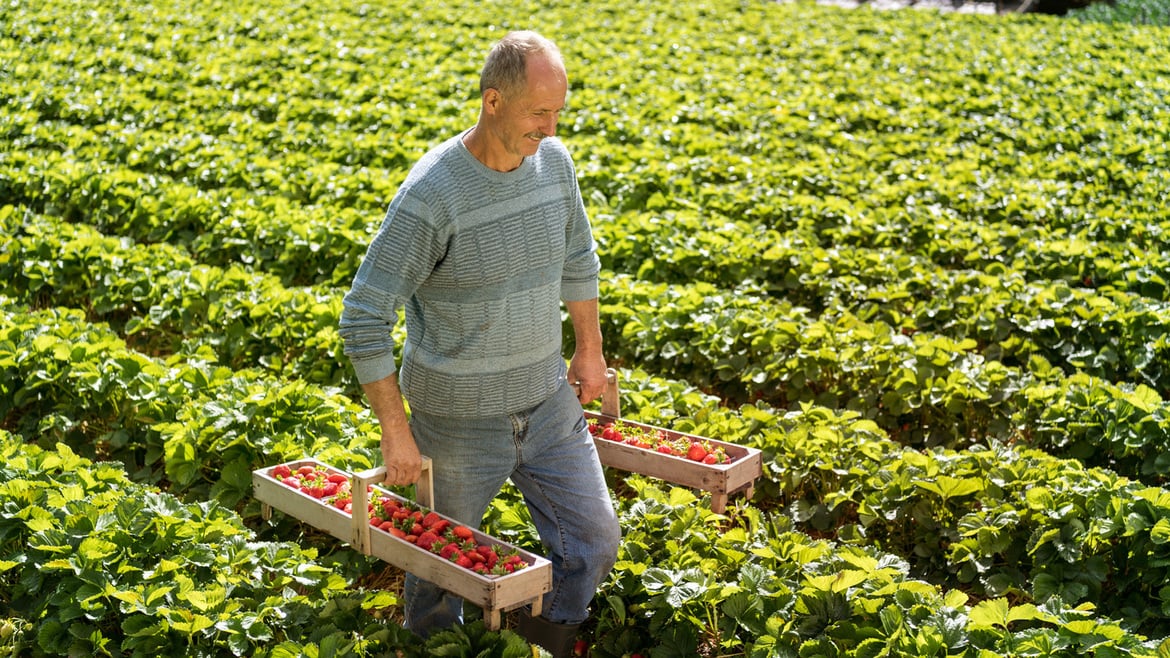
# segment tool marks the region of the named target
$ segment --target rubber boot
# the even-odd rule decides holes
[[[541,616],[532,616],[525,611],[518,616],[516,626],[516,632],[523,637],[531,644],[538,645],[550,653],[553,658],[573,658],[573,652],[577,634],[581,624],[569,624],[552,622]]]

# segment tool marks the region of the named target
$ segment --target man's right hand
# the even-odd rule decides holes
[[[407,423],[400,428],[383,430],[380,445],[383,461],[386,468],[386,476],[383,484],[389,486],[404,486],[416,483],[421,475],[421,456],[409,426]]]
[[[388,486],[407,486],[415,483],[421,477],[421,457],[407,418],[396,375],[392,374],[380,380],[364,384],[363,389],[378,420],[381,430],[380,447],[386,471],[384,484]]]

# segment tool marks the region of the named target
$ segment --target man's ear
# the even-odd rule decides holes
[[[497,113],[502,105],[503,101],[503,97],[499,90],[493,88],[489,88],[484,91],[482,99],[482,104],[485,112],[493,115]]]

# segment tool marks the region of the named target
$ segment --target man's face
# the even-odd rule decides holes
[[[567,82],[564,70],[559,64],[544,57],[535,56],[527,63],[527,85],[518,93],[502,97],[498,113],[497,136],[509,155],[518,158],[527,157],[536,154],[541,140],[555,135],[559,115],[564,106],[567,93]]]

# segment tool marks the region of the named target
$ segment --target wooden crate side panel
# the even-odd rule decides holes
[[[688,486],[709,490],[713,488],[723,489],[726,485],[726,472],[699,463],[668,455],[659,454],[608,440],[597,438],[595,442],[601,462],[608,466],[657,478]]]
[[[348,542],[351,532],[351,518],[343,512],[322,503],[271,478],[254,475],[253,487],[255,498],[286,514],[323,531],[340,540]]]
[[[551,565],[547,560],[525,556],[526,561],[533,560],[528,567],[508,575],[487,577],[453,564],[437,555],[377,531],[371,537],[373,555],[406,571],[431,582],[441,588],[482,607],[496,609],[507,609],[530,601],[541,596],[551,589]]]

